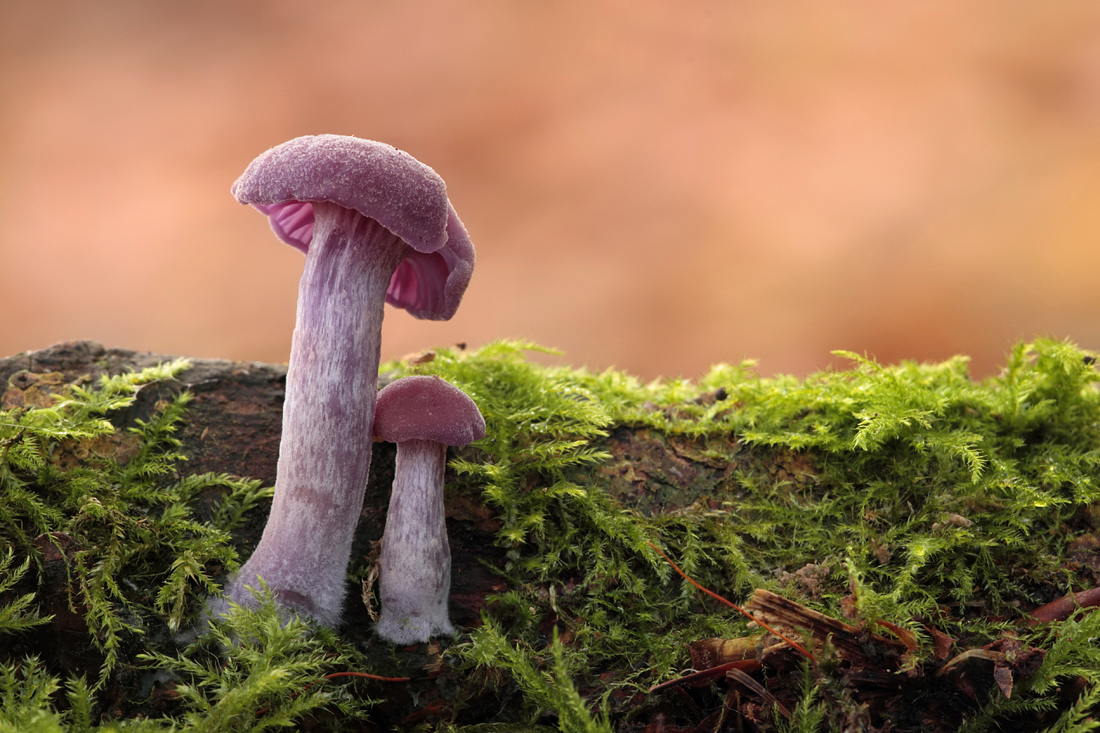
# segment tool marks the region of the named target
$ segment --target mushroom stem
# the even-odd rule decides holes
[[[424,642],[434,635],[454,635],[454,630],[448,618],[448,599],[450,591],[451,559],[444,513],[443,483],[446,460],[446,445],[435,441],[412,439],[398,443],[395,475],[382,543],[379,577],[382,614],[376,629],[382,637],[399,644]]]
[[[405,243],[375,221],[337,204],[314,202],[315,225],[301,280],[287,381],[276,485],[270,516],[259,545],[233,581],[226,595],[238,604],[255,604],[246,586],[258,587],[257,577],[262,577],[281,603],[330,627],[339,623],[346,586],[346,572],[369,472],[384,303],[391,277],[409,249]]]

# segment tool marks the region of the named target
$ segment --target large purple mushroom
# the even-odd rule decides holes
[[[331,627],[340,622],[353,534],[360,515],[370,464],[384,302],[405,309],[419,319],[447,320],[455,313],[474,268],[474,249],[448,198],[444,182],[433,170],[406,153],[382,143],[347,136],[321,135],[295,138],[258,156],[230,189],[238,201],[265,212],[278,238],[306,253],[290,357],[276,485],[270,516],[257,549],[228,586],[226,598],[244,605],[255,605],[251,591],[262,577],[281,605]]]
[[[383,537],[379,565],[381,615],[375,631],[383,638],[399,645],[426,641],[433,635],[453,635],[454,631],[447,614],[451,574],[451,558],[444,513],[444,479],[447,446],[463,446],[485,437],[485,421],[473,400],[456,387],[436,376],[411,376],[394,381],[379,392],[374,429],[377,438],[398,444],[394,479]]]

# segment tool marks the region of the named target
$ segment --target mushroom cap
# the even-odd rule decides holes
[[[379,391],[375,409],[374,436],[384,441],[398,443],[408,440],[426,440],[454,446],[466,445],[481,439],[485,434],[485,422],[474,401],[461,390],[437,376],[411,376],[396,380]]]
[[[278,239],[306,253],[312,239],[314,224],[313,202],[329,202],[352,209],[382,225],[413,249],[392,276],[386,301],[420,319],[445,320],[453,317],[472,274],[475,253],[466,231],[448,199],[445,184],[435,171],[404,152],[384,143],[349,136],[321,135],[295,138],[260,154],[230,188],[239,203],[252,205],[266,215]]]

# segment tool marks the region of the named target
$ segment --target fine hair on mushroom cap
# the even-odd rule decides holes
[[[427,440],[450,446],[464,446],[483,438],[485,434],[485,422],[475,403],[466,393],[437,376],[409,376],[392,382],[381,390],[377,401],[374,431],[376,437],[388,442],[399,443],[414,439]]]

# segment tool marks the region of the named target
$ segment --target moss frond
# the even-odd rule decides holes
[[[284,619],[266,586],[256,591],[258,606],[254,611],[231,603],[229,613],[213,621],[209,632],[177,656],[155,653],[140,656],[151,668],[163,670],[178,678],[173,687],[187,708],[181,720],[186,731],[258,731],[295,725],[307,716],[329,707],[351,717],[362,715],[373,704],[369,699],[343,695],[339,686],[325,678],[326,673],[355,666],[361,668],[363,660],[346,645],[336,644],[330,635],[316,634],[299,618]]]
[[[32,591],[18,596],[8,603],[0,606],[0,634],[17,633],[49,622],[53,616],[42,617],[32,607],[36,594]],[[0,555],[0,596],[14,589],[25,576],[30,567],[30,557],[26,558],[18,567],[13,567],[15,560],[14,549],[8,548],[7,552]]]
[[[172,629],[178,628],[187,614],[197,612],[196,592],[211,592],[214,568],[233,567],[238,558],[228,541],[235,515],[264,494],[256,482],[221,476],[177,476],[177,464],[183,459],[175,433],[192,397],[184,390],[160,402],[148,420],[138,420],[124,433],[117,432],[106,416],[131,406],[138,391],[157,381],[173,380],[189,363],[181,360],[132,373],[102,377],[95,390],[75,384],[62,389],[50,406],[0,411],[0,537],[30,562],[41,564],[43,549],[51,545],[63,560],[69,582],[70,609],[84,617],[104,658],[98,685],[103,683],[117,663],[126,640],[142,633],[141,615],[154,611],[165,614]],[[209,486],[223,486],[230,490],[218,510],[223,527],[194,520],[191,504],[199,492]],[[139,581],[160,586],[152,607],[134,592]]]

